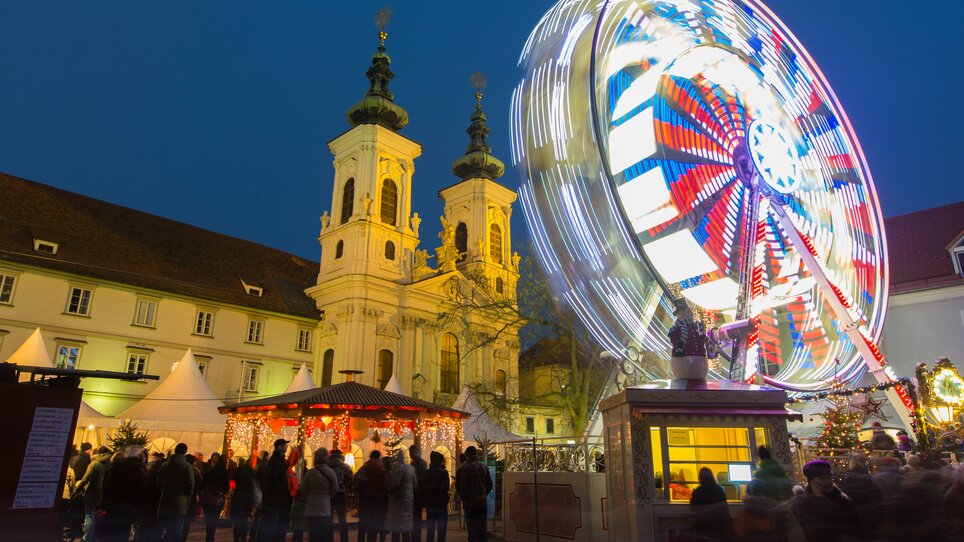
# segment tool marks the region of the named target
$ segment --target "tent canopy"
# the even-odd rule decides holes
[[[315,388],[315,385],[307,366],[304,362],[284,393],[285,394],[300,391],[309,390]]]
[[[507,430],[500,424],[488,416],[469,387],[464,385],[452,408],[468,411],[472,417],[463,424],[463,434],[466,440],[472,440],[485,439],[497,442],[517,440],[522,440],[526,437],[517,435]]]
[[[175,368],[154,390],[138,402],[117,416],[118,420],[131,419],[142,429],[175,429],[183,431],[223,432],[226,417],[217,411],[224,404],[209,388],[198,368],[192,350],[188,349]]]

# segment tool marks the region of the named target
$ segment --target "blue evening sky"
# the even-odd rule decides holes
[[[276,1],[2,0],[0,4],[0,171],[254,241],[317,259],[318,216],[330,207],[332,170],[327,142],[347,129],[344,113],[368,88],[364,74],[376,45],[374,15],[383,2]],[[769,4],[809,50],[832,85],[856,129],[876,179],[884,213],[890,216],[963,199],[964,180],[957,168],[964,144],[964,111],[958,94],[964,86],[959,26],[964,17],[964,4],[955,0],[938,0],[918,4],[885,0],[770,0]],[[455,182],[449,166],[464,150],[473,90],[468,81],[472,72],[483,71],[490,80],[485,99],[496,155],[509,162],[508,108],[511,89],[521,76],[515,62],[529,31],[551,3],[532,0],[491,0],[482,2],[422,0],[386,2],[394,11],[388,46],[397,78],[390,84],[398,102],[410,112],[410,125],[401,133],[425,145],[422,157],[416,161],[414,209],[423,216],[422,247],[434,248],[441,206],[436,191]],[[511,169],[501,182],[515,189],[519,178]],[[521,212],[514,214],[514,233],[524,228]]]

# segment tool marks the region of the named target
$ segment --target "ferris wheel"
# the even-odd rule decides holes
[[[670,300],[685,297],[711,326],[745,328],[728,346],[726,376],[745,380],[760,375],[768,384],[792,391],[824,390],[834,376],[853,381],[870,369],[881,383],[895,379],[876,346],[884,319],[888,281],[884,230],[871,174],[850,123],[826,80],[802,46],[770,10],[754,0],[561,0],[541,20],[528,39],[520,61],[526,74],[512,96],[512,158],[524,176],[521,197],[539,257],[552,280],[607,351],[630,359],[634,350],[665,351]]]

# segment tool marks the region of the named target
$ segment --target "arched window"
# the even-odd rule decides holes
[[[350,178],[346,182],[343,188],[341,212],[341,219],[340,223],[343,224],[349,220],[353,214],[354,198],[354,179]]]
[[[397,201],[398,191],[396,183],[390,179],[384,179],[381,194],[381,203],[380,216],[382,222],[390,225],[395,226],[397,222]]]
[[[496,224],[491,224],[489,231],[489,253],[491,259],[496,263],[502,263],[502,235],[501,228]]]
[[[335,259],[339,259],[343,256],[344,250],[344,242],[341,240],[339,240],[336,246],[335,255]]]
[[[464,222],[460,222],[455,229],[455,247],[458,252],[458,257],[457,261],[461,262],[465,260],[467,252],[467,227]]]
[[[455,394],[459,393],[459,356],[458,339],[454,334],[446,332],[442,335],[441,346],[441,363],[440,388],[443,393]]]
[[[324,387],[330,386],[332,382],[334,349],[327,349],[323,355],[323,362],[321,386]]]
[[[395,261],[395,244],[391,241],[387,241],[385,245],[385,249],[384,253],[387,260]]]
[[[393,352],[387,349],[383,349],[378,352],[377,380],[377,384],[380,389],[384,389],[387,385],[393,374]]]
[[[495,382],[496,392],[504,396],[506,395],[507,382],[506,381],[506,372],[503,370],[497,370],[495,376]]]
[[[503,294],[504,292],[504,282],[502,278],[501,277],[497,277],[495,283],[495,288],[497,293],[499,294]]]

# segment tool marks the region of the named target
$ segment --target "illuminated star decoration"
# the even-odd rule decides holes
[[[861,412],[865,419],[878,418],[883,421],[887,421],[887,416],[882,412],[881,407],[887,402],[884,400],[878,400],[869,394],[864,394],[864,401],[852,405],[855,410]]]

